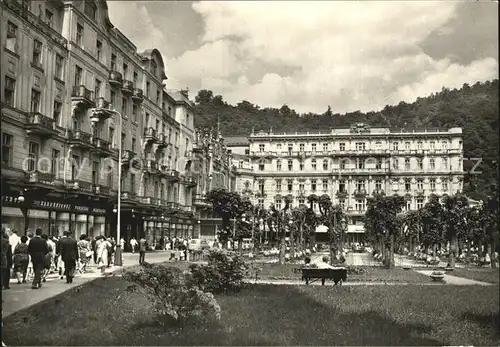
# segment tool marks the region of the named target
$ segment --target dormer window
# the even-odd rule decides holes
[[[151,72],[155,77],[157,73],[157,66],[155,61],[153,59],[151,62]]]
[[[96,18],[96,6],[94,2],[95,1],[85,1],[84,4],[84,13],[93,20],[97,19]]]

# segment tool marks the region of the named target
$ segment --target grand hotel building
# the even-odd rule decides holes
[[[229,154],[223,145],[210,145],[214,140],[200,140],[194,128],[193,107],[186,91],[173,91],[166,88],[165,66],[160,52],[155,48],[140,52],[109,20],[106,1],[70,1],[54,0],[42,1],[6,0],[1,3],[1,68],[2,206],[2,226],[23,231],[41,228],[52,235],[67,230],[73,231],[77,237],[84,233],[93,236],[101,234],[114,235],[116,228],[117,185],[121,185],[122,235],[127,239],[145,234],[152,242],[162,236],[198,236],[203,228],[206,205],[202,197],[206,185],[212,186],[213,174],[210,165],[218,165],[218,174],[224,176],[216,184],[228,187],[234,183]],[[122,180],[118,183],[118,149],[122,149]],[[198,182],[203,182],[203,188],[198,187]]]
[[[292,196],[294,206],[307,203],[307,197],[312,194],[319,196],[325,194],[329,195],[334,204],[338,204],[344,208],[348,216],[347,242],[358,242],[363,240],[364,229],[362,219],[366,209],[366,198],[380,190],[388,195],[398,194],[406,197],[407,201],[406,209],[417,209],[423,206],[430,194],[453,194],[462,189],[463,178],[462,155],[462,131],[459,127],[446,130],[392,131],[387,128],[371,128],[365,124],[356,124],[349,128],[343,129],[333,129],[327,132],[293,133],[253,132],[247,137],[226,137],[226,144],[233,154],[233,160],[238,172],[236,190],[249,196],[254,203],[266,208],[272,203],[281,209],[285,196]]]

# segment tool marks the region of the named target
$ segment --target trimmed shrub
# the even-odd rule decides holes
[[[208,256],[208,265],[190,264],[190,268],[192,275],[193,283],[198,286],[204,291],[214,293],[235,292],[240,290],[244,284],[243,280],[249,269],[249,267],[242,257],[234,253],[230,253],[223,250],[212,250]]]
[[[179,322],[193,321],[198,322],[206,322],[220,319],[221,311],[220,307],[212,294],[205,292],[197,286],[193,286],[192,275],[188,272],[184,272],[175,267],[169,267],[158,264],[150,264],[146,263],[137,271],[124,272],[123,278],[131,282],[131,285],[127,287],[127,291],[144,293],[151,300],[152,308],[156,315]]]

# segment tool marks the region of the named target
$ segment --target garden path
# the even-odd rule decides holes
[[[446,284],[455,285],[478,285],[487,286],[492,285],[492,284],[484,282],[468,279],[451,275],[445,274],[444,277]],[[433,271],[427,270],[416,270],[416,272],[418,272],[427,276],[430,276]]]

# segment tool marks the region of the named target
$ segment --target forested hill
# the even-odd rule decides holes
[[[473,175],[474,179],[467,179],[465,191],[473,198],[481,198],[492,191],[490,183],[497,172],[493,167],[499,156],[499,92],[498,79],[481,83],[477,83],[472,86],[464,84],[461,89],[451,89],[443,88],[441,92],[419,98],[411,104],[402,102],[394,106],[386,106],[382,111],[364,113],[357,111],[344,114],[333,113],[329,107],[323,114],[298,114],[286,105],[279,108],[261,108],[246,100],[234,105],[227,104],[220,95],[214,95],[210,90],[201,90],[196,97],[196,111],[195,122],[197,127],[206,128],[215,128],[219,118],[222,135],[249,135],[252,129],[268,131],[271,127],[274,132],[327,130],[334,127],[348,127],[355,123],[362,122],[374,127],[389,127],[395,129],[413,129],[462,127],[464,132],[464,158],[482,158],[482,163],[474,170],[484,172],[480,175]],[[469,170],[475,164],[474,160],[465,160],[464,167]]]

